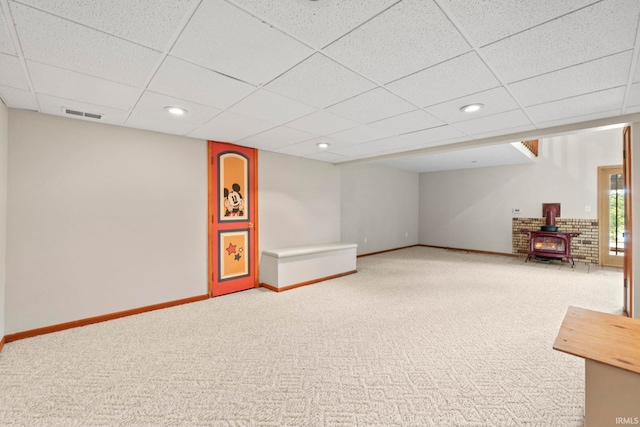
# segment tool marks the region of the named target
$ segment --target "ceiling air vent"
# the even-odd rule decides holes
[[[83,117],[100,120],[101,119],[103,115],[102,114],[94,113],[84,112],[63,107],[62,109],[65,114],[78,116]]]

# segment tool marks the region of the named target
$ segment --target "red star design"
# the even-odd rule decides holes
[[[236,253],[236,246],[230,243],[226,250],[228,253],[228,255],[231,255],[232,253]]]

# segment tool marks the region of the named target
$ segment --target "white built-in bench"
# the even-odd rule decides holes
[[[325,244],[267,250],[263,251],[260,266],[261,286],[278,292],[357,272],[356,266],[357,244],[345,243],[331,243]]]

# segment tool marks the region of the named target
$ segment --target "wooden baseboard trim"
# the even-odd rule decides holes
[[[6,338],[4,335],[1,340],[0,338],[0,352],[1,352],[4,346],[6,339]]]
[[[512,257],[517,256],[510,253],[496,252],[480,250],[469,249],[461,248],[449,247],[430,245],[420,244],[416,246],[428,247],[432,248],[449,250],[460,251],[473,253],[493,255]]]
[[[147,312],[176,306],[208,299],[209,295],[202,295],[193,297],[156,304],[118,312],[98,316],[49,326],[6,335],[5,339],[7,343],[36,336],[88,325]]]
[[[303,282],[279,288],[269,284],[265,283],[260,283],[260,286],[275,292],[281,292],[304,286],[305,286],[321,282],[337,278],[352,274],[357,273],[357,270],[353,270],[347,272],[312,280],[311,281]]]
[[[412,245],[401,247],[390,249],[379,251],[374,252],[360,255],[357,256],[358,258],[363,257],[371,256],[389,252],[396,251],[413,247],[419,246],[423,246],[424,245],[415,244],[417,245]]]

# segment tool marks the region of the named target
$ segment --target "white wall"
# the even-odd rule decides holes
[[[7,229],[6,334],[199,295],[207,294],[207,158],[205,141],[197,140],[9,109],[9,160]]]
[[[5,335],[5,290],[6,268],[6,219],[7,197],[7,181],[8,165],[7,160],[8,138],[8,109],[0,99],[0,341]]]
[[[340,169],[332,164],[265,151],[260,151],[258,157],[258,169],[259,251],[264,250],[296,246],[336,242],[340,241]]]
[[[512,208],[520,208],[522,217],[542,217],[541,203],[561,202],[561,218],[597,218],[597,166],[622,164],[622,129],[604,131],[583,133],[540,140],[540,157],[532,164],[426,173],[420,175],[420,244],[508,253],[512,253]],[[590,206],[590,212],[585,211],[586,206]]]
[[[419,177],[417,173],[397,170],[377,165],[361,164],[341,166],[341,242],[358,243],[358,255],[418,244],[418,237]]]

